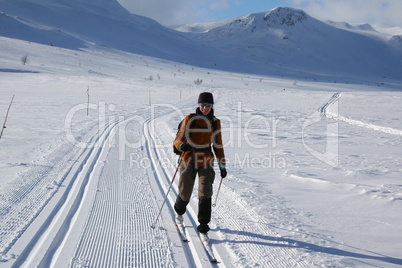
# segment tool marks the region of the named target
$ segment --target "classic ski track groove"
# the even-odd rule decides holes
[[[77,159],[81,159],[88,150],[81,149],[77,151],[75,147],[67,146],[62,146],[61,150],[63,153],[58,152],[55,156],[50,155],[52,166],[42,165],[35,166],[17,182],[19,187],[14,187],[11,192],[5,192],[0,201],[0,231],[2,234],[2,240],[0,243],[0,253],[7,253],[35,220],[56,193],[62,184],[65,183],[66,178],[70,173],[74,172],[73,167],[77,163]],[[99,132],[89,141],[91,144]],[[26,177],[30,179],[23,179]]]
[[[339,100],[341,96],[341,93],[334,93],[332,97],[324,104],[319,108],[319,112],[320,112],[322,117],[325,118],[328,116],[329,112],[329,108]]]
[[[150,230],[151,218],[156,213],[157,205],[148,184],[143,182],[146,177],[146,172],[126,175],[131,171],[127,168],[122,170],[122,161],[115,166],[126,173],[119,172],[119,180],[115,181],[116,170],[100,167],[102,174],[96,174],[95,170],[98,165],[117,160],[118,151],[113,154],[109,152],[114,148],[105,148],[112,131],[121,122],[114,122],[104,129],[98,140],[102,141],[98,147],[86,150],[84,158],[79,163],[79,169],[70,168],[70,171],[75,172],[61,199],[44,222],[36,232],[28,244],[12,265],[16,267],[25,267],[29,266],[42,267],[51,267],[58,261],[58,249],[63,245],[64,241],[72,231],[70,225],[74,220],[88,190],[90,177],[94,176],[91,180],[98,181],[98,188],[106,192],[106,196],[98,191],[94,194],[93,201],[84,226],[77,231],[82,232],[79,245],[72,260],[70,255],[66,261],[71,261],[71,267],[91,266],[96,267],[133,266],[139,263],[151,267],[172,266],[172,256],[167,238],[163,236],[164,232],[160,230],[156,231],[157,240],[153,243],[143,243],[151,239],[141,239],[143,230]],[[123,189],[121,184],[123,176],[135,176],[140,183],[134,182],[128,187]],[[137,186],[145,185],[149,192],[148,194],[144,193],[143,189]],[[137,210],[138,219],[132,216],[131,212]],[[76,196],[71,204],[70,196]],[[123,203],[125,199],[135,201]],[[100,161],[102,155],[105,156],[104,161]],[[59,210],[65,211],[61,216]],[[144,206],[148,204],[152,207]],[[143,248],[148,246],[148,250]],[[65,264],[62,260],[60,263]]]
[[[127,159],[130,153],[144,153],[139,148],[138,151],[128,150],[125,156],[127,161],[120,161],[118,149],[112,147],[107,158],[108,162],[104,167],[96,188],[96,192],[90,213],[89,213],[76,250],[71,267],[91,266],[96,267],[170,267],[173,262],[167,237],[163,230],[151,231],[151,222],[153,217],[157,212],[157,204],[147,179],[147,171],[136,168],[130,168]]]
[[[12,267],[22,267],[34,265],[40,267],[48,267],[47,261],[52,260],[47,258],[50,253],[51,256],[63,240],[68,230],[71,220],[74,216],[79,206],[90,176],[112,129],[117,125],[117,122],[112,122],[104,129],[95,134],[91,141],[95,138],[98,145],[90,148],[86,148],[79,157],[80,161],[75,162],[63,177],[71,177],[65,189],[55,205],[47,216],[42,222],[38,229],[13,264]],[[50,235],[53,239],[47,239]],[[35,220],[42,221],[36,217]],[[76,164],[78,167],[74,168]]]

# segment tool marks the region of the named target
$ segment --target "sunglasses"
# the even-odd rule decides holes
[[[209,103],[200,103],[199,105],[202,107],[210,107],[213,105]]]

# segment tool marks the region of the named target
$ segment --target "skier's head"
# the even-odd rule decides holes
[[[208,92],[202,92],[204,93],[200,93],[198,100],[198,104],[202,103],[213,104],[214,104],[213,96],[212,93]]]
[[[214,102],[212,93],[208,92],[204,92],[200,94],[198,100],[198,106],[202,114],[207,115],[210,113],[213,107]]]

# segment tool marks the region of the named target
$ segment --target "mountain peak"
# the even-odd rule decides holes
[[[210,28],[210,32],[224,33],[228,35],[236,34],[240,32],[247,32],[266,31],[273,28],[285,30],[288,28],[297,26],[307,20],[309,17],[304,11],[292,8],[284,7],[278,7],[266,12],[253,13],[237,18],[228,23],[218,27],[211,29]]]
[[[302,10],[286,7],[278,7],[272,10],[271,10],[265,14],[264,19],[267,23],[267,26],[280,26],[278,25],[291,27],[304,21],[308,19],[308,15]]]

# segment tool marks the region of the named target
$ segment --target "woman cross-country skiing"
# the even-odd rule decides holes
[[[222,178],[226,177],[225,158],[221,134],[221,125],[220,120],[215,117],[213,107],[214,102],[212,93],[204,92],[199,95],[198,102],[198,107],[195,114],[187,115],[183,121],[175,139],[174,145],[182,154],[182,161],[180,166],[179,192],[174,207],[176,214],[176,224],[183,224],[183,215],[190,200],[197,174],[199,178],[198,187],[199,206],[198,209],[198,219],[199,223],[197,230],[208,240],[207,233],[210,229],[208,225],[211,219],[211,212],[213,188],[212,185],[215,178],[213,149],[216,156]]]

